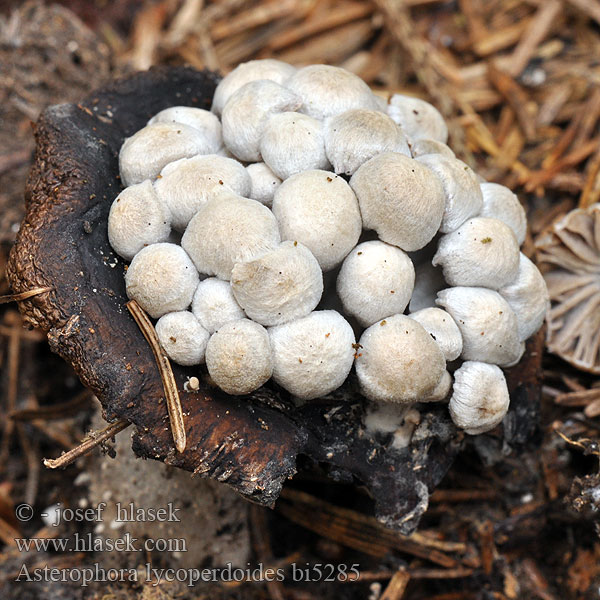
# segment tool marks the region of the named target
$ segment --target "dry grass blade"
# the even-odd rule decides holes
[[[401,600],[403,596],[410,578],[410,574],[404,570],[400,570],[394,574],[384,592],[380,598],[380,600]]]
[[[0,296],[0,304],[23,301],[38,295],[46,293],[51,291],[55,288],[49,287],[45,287],[43,288],[38,288],[19,293]]]

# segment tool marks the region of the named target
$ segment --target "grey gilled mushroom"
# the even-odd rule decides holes
[[[499,184],[486,182],[480,184],[483,196],[483,205],[479,216],[495,218],[501,220],[511,228],[515,234],[519,246],[522,245],[525,239],[527,227],[527,219],[525,211],[518,198],[509,188]]]
[[[246,168],[246,170],[251,180],[251,188],[249,194],[240,194],[246,195],[250,198],[258,201],[270,208],[272,203],[275,192],[281,183],[281,179],[275,175],[267,165],[263,162],[249,164]]]
[[[446,144],[448,136],[448,129],[443,117],[435,107],[426,101],[413,97],[398,94],[394,94],[390,100],[388,107],[388,114],[396,123],[400,125],[411,141],[423,138],[436,140]]]

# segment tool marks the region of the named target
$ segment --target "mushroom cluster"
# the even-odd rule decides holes
[[[130,263],[125,274],[126,292],[155,320],[158,338],[171,360],[186,367],[205,363],[211,382],[229,394],[248,395],[271,379],[298,400],[309,401],[326,396],[344,384],[354,366],[359,389],[372,403],[390,406],[447,400],[454,424],[471,434],[486,432],[502,421],[510,401],[502,368],[516,364],[524,353],[525,340],[541,327],[549,302],[543,277],[520,249],[526,233],[526,215],[517,197],[504,186],[484,182],[447,147],[448,129],[440,113],[425,101],[396,94],[387,104],[357,76],[341,68],[321,64],[298,68],[270,58],[241,64],[218,84],[211,111],[181,106],[169,107],[151,118],[147,125],[124,142],[118,159],[124,189],[114,201],[108,218],[108,236],[114,251]]]

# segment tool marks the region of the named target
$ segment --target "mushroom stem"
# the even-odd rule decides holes
[[[55,288],[51,287],[46,287],[42,288],[37,288],[19,293],[0,296],[0,304],[3,304],[13,302],[20,302],[35,296],[52,291]]]

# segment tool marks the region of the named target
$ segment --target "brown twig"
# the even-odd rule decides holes
[[[0,304],[3,304],[11,302],[18,302],[23,301],[38,295],[52,291],[55,288],[49,287],[43,288],[38,288],[19,293],[0,296]]]

